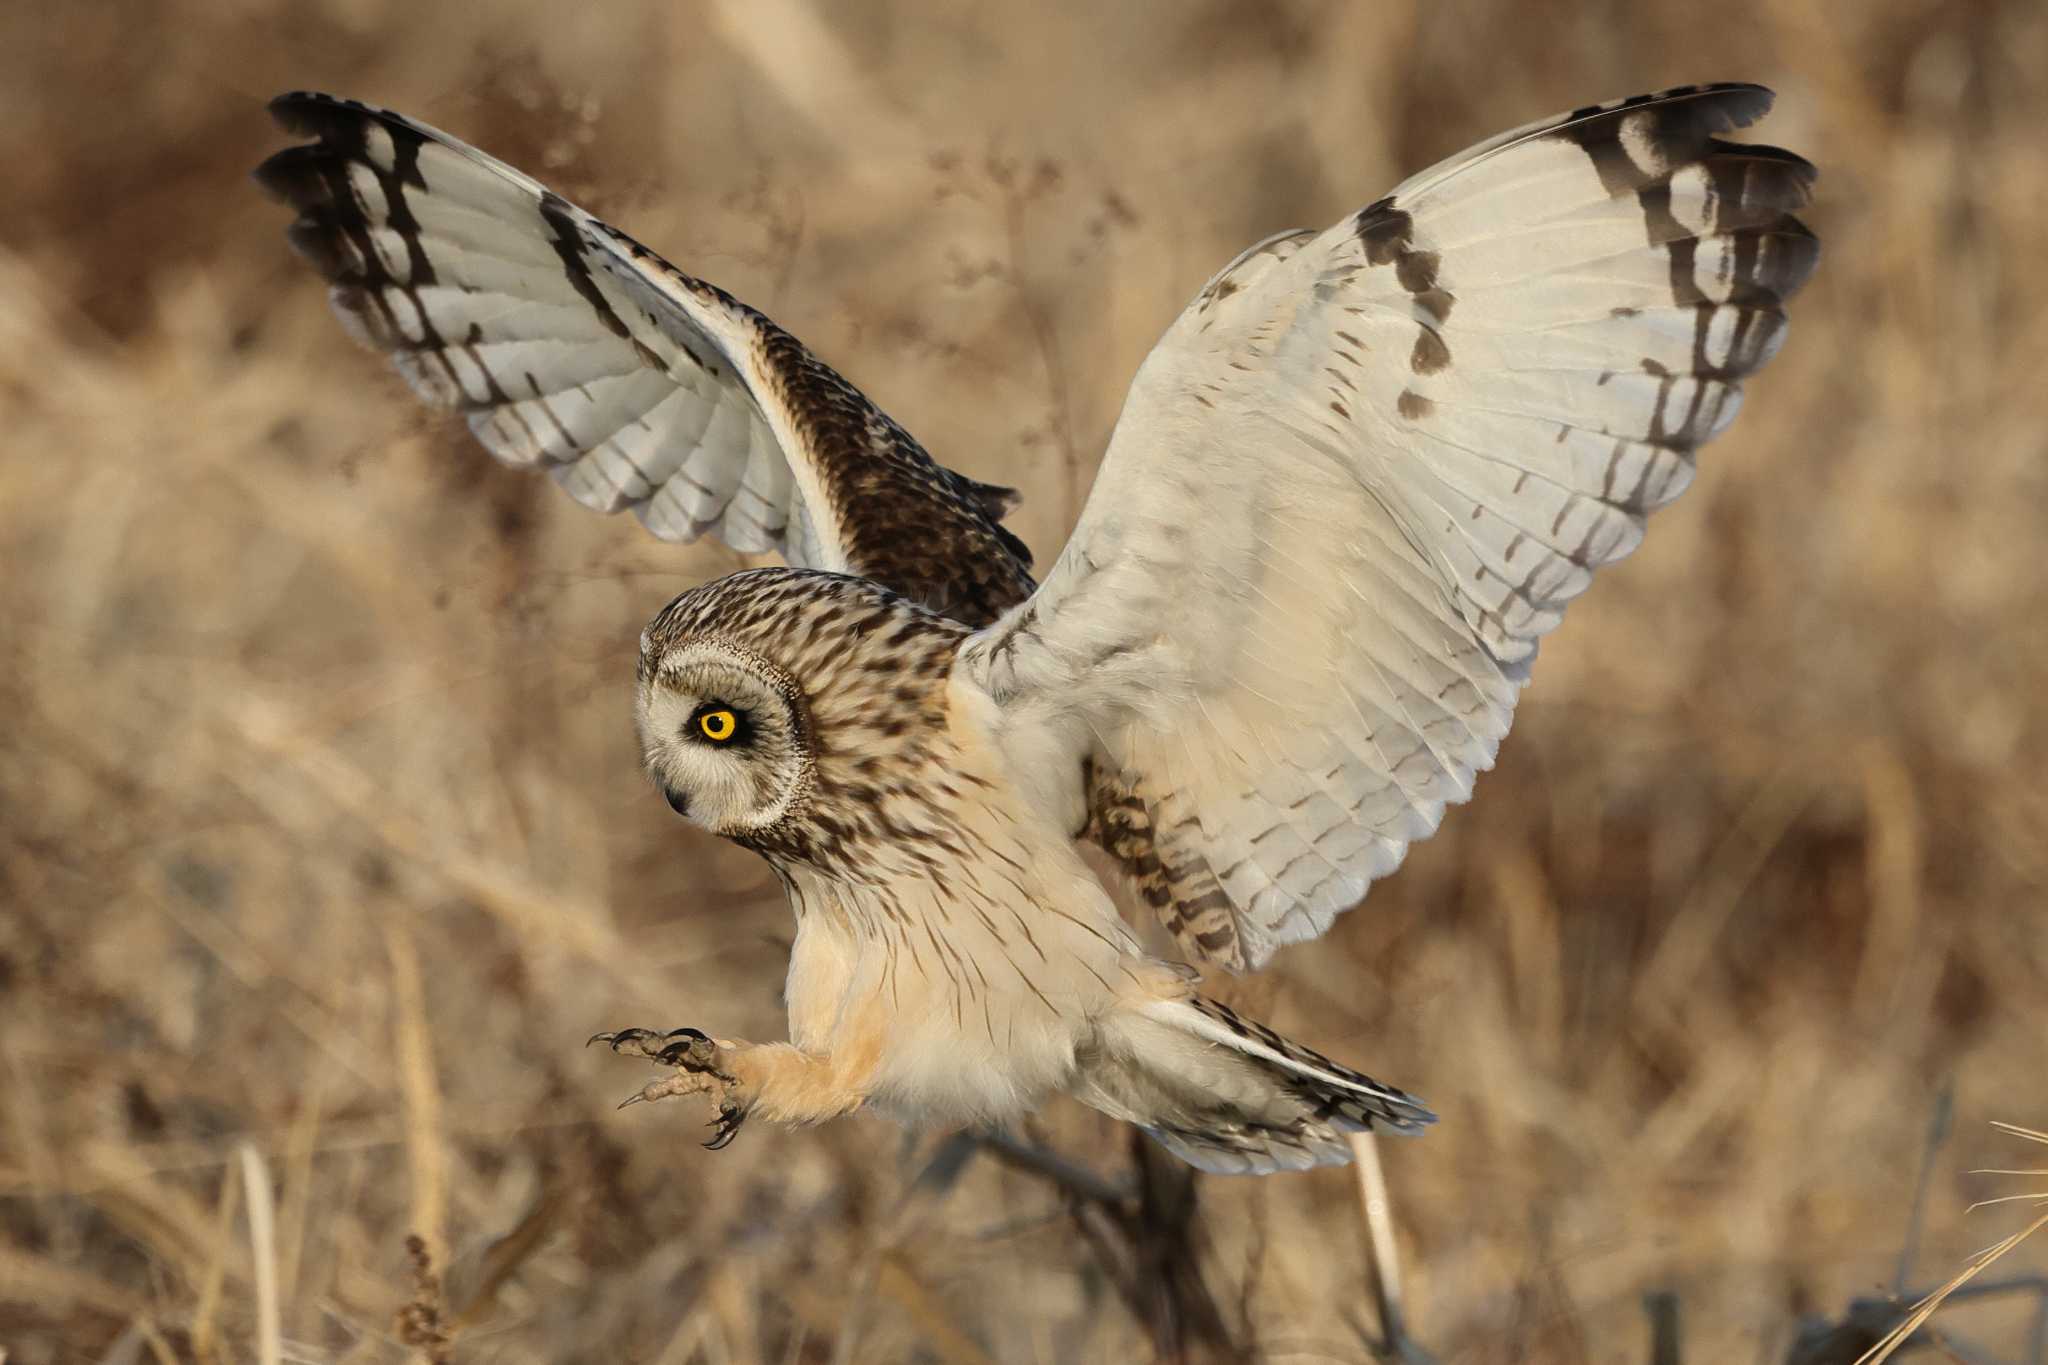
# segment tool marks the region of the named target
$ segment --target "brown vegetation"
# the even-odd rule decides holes
[[[11,4],[0,19],[0,433],[0,1350],[7,1360],[239,1360],[1054,1361],[1147,1359],[1157,1343],[1273,1361],[1367,1359],[1366,1251],[1349,1172],[1175,1186],[1094,1115],[1061,1102],[1031,1137],[1144,1198],[1094,1200],[1028,1165],[865,1118],[698,1151],[693,1109],[609,1106],[644,1077],[577,1044],[599,1027],[692,1023],[775,1037],[787,912],[747,854],[681,831],[638,774],[626,697],[637,628],[673,592],[737,562],[719,547],[667,548],[490,462],[342,337],[245,171],[276,145],[261,99],[309,85],[398,106],[518,162],[790,326],[962,471],[1026,490],[1017,529],[1050,562],[1144,350],[1213,268],[1269,230],[1336,220],[1413,169],[1499,128],[1585,101],[1699,79],[1758,78],[1781,93],[1764,135],[1818,161],[1824,262],[1778,359],[1688,495],[1552,640],[1498,768],[1366,908],[1240,989],[1281,1029],[1425,1095],[1445,1120],[1422,1141],[1383,1144],[1416,1333],[1444,1360],[1647,1361],[1646,1292],[1672,1294],[1686,1362],[1785,1358],[1797,1320],[1891,1288],[1935,1091],[1953,1081],[1957,1127],[1935,1165],[1915,1292],[2014,1228],[2010,1209],[1963,1213],[2012,1154],[1987,1119],[2041,1126],[2048,1095],[2048,704],[2048,442],[2040,380],[2048,361],[2048,7],[2024,0],[1727,0],[1727,4],[1069,3],[984,11],[903,3],[241,3],[177,7]],[[2025,1311],[1986,1303],[1937,1319],[2016,1359]]]

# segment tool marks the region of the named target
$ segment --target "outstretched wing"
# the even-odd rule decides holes
[[[565,201],[531,178],[436,130],[391,112],[321,94],[291,93],[272,101],[271,112],[286,130],[318,139],[275,154],[255,172],[259,181],[299,211],[290,241],[331,280],[334,307],[356,337],[385,352],[423,400],[463,412],[474,435],[502,461],[544,468],[578,502],[605,513],[629,507],[657,537],[687,542],[709,533],[742,552],[778,551],[796,565],[861,575],[970,624],[983,625],[1032,591],[1027,548],[998,524],[1016,496],[938,466],[914,439],[788,333],[719,289],[682,273],[626,235]]]
[[[1692,480],[1695,451],[1735,417],[1741,380],[1773,355],[1784,333],[1783,304],[1814,268],[1818,245],[1793,212],[1807,200],[1814,170],[1791,153],[1717,138],[1765,113],[1770,92],[1744,84],[1680,89],[1583,110],[1506,134],[1430,169],[1326,232],[1285,234],[1253,249],[1210,282],[1142,366],[1077,531],[1037,595],[969,643],[968,667],[1003,707],[1018,752],[1055,752],[1087,776],[1052,795],[1124,865],[1193,955],[1239,969],[1261,964],[1279,944],[1315,937],[1431,831],[1492,761],[1541,640],[1598,570],[1636,548],[1647,516]]]

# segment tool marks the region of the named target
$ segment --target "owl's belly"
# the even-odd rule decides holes
[[[835,1068],[863,1079],[869,1106],[903,1122],[933,1125],[1004,1121],[1025,1114],[1072,1078],[1077,1053],[1108,1000],[1078,993],[1064,978],[1079,973],[1044,961],[1013,965],[1002,957],[1002,945],[984,944],[957,928],[943,950],[928,939],[914,952],[906,940],[853,935],[820,916],[800,919],[787,988],[791,1041],[809,1053],[833,1058]]]
[[[884,1022],[869,1105],[900,1121],[917,1124],[1001,1123],[1022,1117],[1072,1080],[1079,1045],[1095,1028],[1087,1013],[1071,1018],[1050,1012],[1039,1001],[993,992],[965,998],[957,1016],[950,1000],[928,1002],[931,1008],[915,1010],[886,1007],[873,1011]]]

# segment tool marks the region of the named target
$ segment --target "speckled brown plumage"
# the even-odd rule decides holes
[[[806,795],[772,825],[730,836],[788,872],[799,863],[841,873],[870,839],[903,850],[937,842],[948,856],[965,857],[964,842],[953,822],[907,819],[906,810],[928,814],[936,799],[958,798],[957,761],[950,752],[946,694],[955,651],[969,629],[870,580],[797,569],[763,568],[728,576],[683,593],[660,612],[643,633],[639,674],[643,686],[651,685],[657,665],[685,641],[717,641],[742,654],[771,679],[795,713],[811,766]]]
[[[1159,815],[1154,798],[1148,798],[1139,782],[1090,761],[1083,768],[1089,799],[1089,817],[1080,836],[1098,845],[1113,859],[1133,890],[1155,913],[1164,929],[1196,959],[1241,971],[1248,966],[1236,929],[1231,901],[1197,851],[1190,849],[1177,858],[1171,855],[1172,840],[1158,828]]]

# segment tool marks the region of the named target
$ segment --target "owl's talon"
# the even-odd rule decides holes
[[[716,1064],[722,1047],[699,1029],[684,1027],[660,1033],[645,1028],[630,1028],[594,1035],[591,1042],[604,1041],[618,1054],[638,1056],[662,1065],[673,1066],[694,1073],[708,1073],[728,1082],[733,1079]]]
[[[729,1050],[697,1028],[681,1027],[663,1033],[643,1028],[630,1028],[593,1034],[592,1043],[603,1041],[619,1054],[638,1056],[674,1070],[620,1102],[618,1108],[695,1094],[708,1094],[716,1107],[712,1139],[703,1145],[717,1151],[730,1143],[747,1116],[747,1106],[734,1097],[738,1079],[722,1062]]]
[[[648,1029],[632,1027],[621,1030],[601,1032],[592,1035],[586,1042],[585,1047],[603,1041],[616,1052],[627,1052],[650,1057],[655,1054],[643,1050],[650,1045],[649,1040],[659,1041],[661,1036]]]
[[[702,1144],[705,1149],[715,1151],[724,1149],[734,1139],[747,1117],[746,1109],[729,1101],[721,1102],[717,1118],[710,1124],[716,1131],[711,1139]]]
[[[707,1072],[724,1077],[714,1066],[719,1049],[716,1043],[703,1033],[694,1029],[680,1029],[669,1035],[677,1040],[669,1043],[657,1053],[655,1059],[663,1064],[679,1067],[692,1072]]]
[[[652,1062],[660,1062],[665,1051],[677,1045],[672,1043],[677,1033],[696,1033],[696,1038],[706,1038],[695,1029],[673,1029],[667,1033],[656,1033],[651,1029],[618,1029],[605,1033],[593,1033],[585,1047],[600,1041],[620,1056],[640,1056]]]

